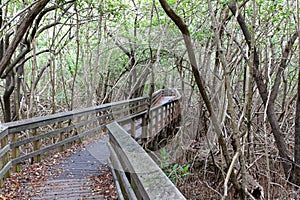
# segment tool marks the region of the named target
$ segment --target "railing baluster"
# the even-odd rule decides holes
[[[166,123],[163,125],[167,125],[169,122],[168,108],[168,104],[166,104],[165,109],[165,113]]]
[[[64,132],[63,131],[59,133],[59,140],[60,142],[64,140],[65,139],[64,136]],[[67,145],[62,145],[59,147],[59,151],[64,151],[66,146]],[[58,128],[62,128],[62,124],[60,123],[59,123],[57,128],[60,129]]]
[[[149,128],[149,134],[147,140],[149,138],[150,140],[153,136],[153,119],[152,121],[153,117],[153,112],[154,114],[153,110],[150,110],[149,117],[149,122],[148,120]]]
[[[12,159],[14,159],[18,157],[19,157],[19,147],[15,147],[13,148],[12,149]],[[18,135],[17,133],[13,133],[12,136],[11,141],[12,143],[17,141],[17,135]],[[16,172],[18,171],[20,167],[19,166],[21,165],[17,164],[19,165],[13,165],[12,170],[12,172]]]
[[[164,125],[164,106],[160,107],[160,127],[161,129]]]
[[[136,136],[136,132],[135,125],[135,121],[136,120],[132,119],[130,125],[131,123],[131,135],[135,140]]]
[[[142,144],[143,144],[147,142],[147,127],[148,129],[146,119],[146,113],[142,118],[142,133],[141,138]]]
[[[1,127],[1,124],[0,126],[0,133],[1,137],[0,141],[1,149],[1,155],[3,156],[0,156],[0,170],[2,170],[7,164],[10,160],[9,151],[9,146],[8,131],[7,127]],[[3,172],[3,177],[0,177],[0,188],[2,185],[4,180],[10,175],[9,170],[7,172]]]
[[[40,149],[40,140],[37,140],[33,142],[33,151],[36,151]],[[33,161],[36,162],[40,162],[41,158],[40,155],[37,155],[33,157]],[[33,129],[33,137],[37,136],[38,134],[37,128]]]
[[[158,131],[159,121],[158,122],[159,116],[159,109],[156,109],[155,114],[156,112],[155,117],[155,133],[159,132]]]

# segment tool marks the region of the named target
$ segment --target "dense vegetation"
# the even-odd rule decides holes
[[[118,1],[106,0],[93,1],[89,0],[22,0],[0,0],[0,84],[1,104],[0,121],[6,122],[55,113],[149,94],[154,89],[173,87],[179,89],[183,97],[182,106],[183,110],[180,130],[173,142],[162,151],[163,168],[189,199],[213,198],[255,198],[282,199],[299,198],[300,172],[300,86],[299,78],[300,52],[299,2],[284,0],[229,0],[207,1],[183,0],[122,0]]]

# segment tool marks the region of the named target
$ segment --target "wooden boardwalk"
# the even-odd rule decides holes
[[[93,190],[93,181],[91,177],[99,176],[102,172],[98,169],[101,167],[107,168],[107,161],[109,157],[109,150],[107,146],[108,136],[88,144],[82,149],[76,151],[69,157],[65,159],[63,163],[55,166],[55,170],[60,171],[60,175],[56,177],[46,177],[48,178],[32,190],[32,185],[29,183],[27,184],[28,190],[34,191],[34,197],[30,198],[38,200],[43,199],[47,200],[56,199],[69,199],[73,200],[82,199],[110,199],[99,193]],[[153,119],[151,123],[153,127],[152,128],[156,126],[156,130],[164,124],[157,121],[162,121],[161,116],[167,112],[167,107],[164,108],[159,111],[157,110],[153,113],[156,114],[156,123]],[[156,101],[153,107],[164,104],[175,99],[175,96],[159,96]],[[142,129],[142,119],[138,118],[134,123],[136,127],[135,130],[140,138],[135,138],[136,140],[140,140]],[[124,123],[124,128],[130,132],[128,124]],[[64,115],[59,117],[67,119]],[[93,112],[88,110],[81,112]],[[2,134],[6,134],[5,129]],[[65,116],[71,116],[71,113]],[[99,117],[100,120],[105,117]],[[141,102],[139,109],[142,106]],[[109,107],[105,107],[103,108],[108,109]],[[1,150],[6,152],[6,149]],[[85,132],[81,135],[87,134]],[[111,115],[107,114],[105,115],[109,116]],[[52,120],[56,120],[54,117]],[[33,136],[37,138],[38,136]]]
[[[106,163],[109,156],[109,151],[106,145],[108,138],[107,136],[102,139],[96,141],[85,146],[85,148],[78,150],[68,158],[62,163],[54,167],[60,172],[60,176],[55,178],[51,178],[43,183],[37,188],[35,190],[36,194],[32,199],[38,200],[42,199],[45,200],[60,199],[64,200],[91,199],[97,199],[101,200],[104,199],[103,195],[96,194],[98,193],[93,191],[93,184],[90,176],[96,176],[100,173],[99,169],[100,165],[104,165]]]

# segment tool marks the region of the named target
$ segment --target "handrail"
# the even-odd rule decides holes
[[[41,158],[41,155],[44,155],[51,150],[63,150],[63,149],[84,137],[103,131],[105,129],[105,125],[115,120],[124,120],[124,122],[133,121],[128,119],[140,118],[144,119],[149,98],[147,97],[141,97],[135,99],[127,100],[105,104],[98,106],[81,109],[45,116],[1,124],[0,129],[0,182],[4,180],[9,174],[9,170],[18,171],[19,166],[18,164],[32,158],[34,162],[38,162]],[[168,102],[160,106],[151,108],[151,115],[156,116],[152,113],[157,111],[158,109],[161,114],[161,119],[168,116],[162,114],[172,107],[172,102]],[[177,96],[175,103],[180,97],[174,90],[170,91],[164,89],[159,91],[154,95],[163,96],[170,94]],[[148,127],[144,129],[143,137],[149,137],[145,131]],[[158,131],[158,128],[154,129],[152,127],[152,131]],[[20,147],[26,150],[26,152],[22,152]],[[161,126],[166,125],[165,121]],[[153,125],[148,125],[149,128]]]
[[[128,133],[116,122],[113,122],[107,125],[110,137],[109,145],[111,153],[111,160],[113,171],[119,178],[117,179],[118,183],[122,184],[123,191],[118,191],[121,198],[125,193],[128,199],[173,199],[180,200],[185,198],[159,167],[136,141],[130,137]]]
[[[58,149],[62,150],[77,140],[92,134],[103,130],[106,124],[116,119],[129,116],[144,111],[147,105],[148,97],[142,97],[134,99],[110,103],[98,106],[81,109],[65,112],[13,122],[5,123],[0,125],[0,183],[9,175],[9,171],[13,166],[12,171],[18,171],[18,164],[28,159],[33,158],[35,162],[40,160],[40,155],[43,155],[51,150]],[[27,152],[20,152],[20,146],[27,148]]]
[[[139,140],[143,143],[147,143],[153,139],[155,135],[159,133],[167,126],[171,124],[176,124],[175,121],[179,121],[181,116],[180,109],[180,104],[181,96],[177,90],[173,89],[162,89],[153,94],[153,98],[157,98],[158,95],[160,98],[166,96],[175,96],[176,98],[164,103],[159,105],[155,105],[158,100],[152,101],[152,106],[149,115],[151,120],[147,125],[146,121],[147,119],[145,117],[146,111],[136,114],[127,118],[123,118],[116,121],[123,126],[130,126],[128,131],[134,139]],[[136,125],[135,121],[141,118],[141,124],[142,130],[140,135],[136,134]]]

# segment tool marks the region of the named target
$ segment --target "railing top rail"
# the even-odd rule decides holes
[[[10,129],[20,127],[31,124],[33,125],[36,124],[40,124],[47,121],[60,119],[61,118],[71,117],[72,116],[90,112],[93,111],[99,111],[103,110],[103,111],[114,107],[115,106],[120,106],[145,100],[149,97],[140,97],[138,98],[109,103],[97,106],[79,109],[70,111],[57,113],[55,114],[27,119],[11,122],[1,124],[2,127],[6,127]]]
[[[108,109],[112,108],[116,106],[120,106],[141,101],[148,99],[147,95],[146,97],[141,97],[133,99],[109,103],[97,106],[79,109],[65,112],[62,112],[50,115],[37,117],[6,123],[2,123],[0,127],[0,133],[2,133],[1,127],[6,127],[9,129],[18,129],[18,131],[21,131],[23,126],[25,127],[31,124],[30,128],[34,128],[42,125],[48,121],[54,120],[56,122],[60,120],[61,119],[63,120],[67,118],[72,118],[72,116],[74,116],[91,112],[96,111],[98,112],[102,110],[104,111]],[[181,98],[181,96],[177,90],[175,89],[161,89],[152,94],[154,95],[152,96],[162,95],[162,97],[164,92],[172,92],[176,97],[175,101],[176,100]]]

